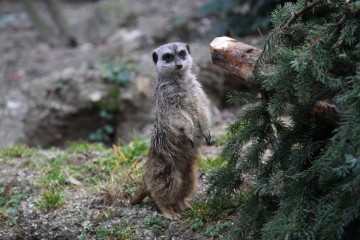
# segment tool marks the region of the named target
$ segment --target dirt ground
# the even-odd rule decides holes
[[[134,158],[135,162],[131,165],[120,163],[121,169],[105,162],[112,162],[116,154],[113,150],[99,147],[95,145],[78,145],[70,145],[66,151],[57,149],[41,150],[22,148],[5,153],[0,156],[1,172],[0,183],[2,195],[0,197],[0,239],[150,239],[207,239],[222,238],[225,233],[231,229],[235,215],[225,215],[220,218],[209,220],[209,211],[205,201],[205,194],[209,184],[209,170],[206,162],[199,163],[198,185],[194,194],[190,201],[194,208],[186,212],[180,221],[171,221],[162,217],[152,200],[148,199],[139,205],[133,207],[129,203],[129,197],[134,194],[134,180],[138,180],[140,175],[136,173],[136,169],[143,167],[145,156],[140,154]],[[204,146],[201,151],[203,161],[214,161],[220,150],[219,146]],[[55,206],[52,201],[46,200],[47,206],[43,207],[45,196],[54,189],[62,196],[61,204]],[[129,146],[123,146],[122,150],[127,158],[126,150]],[[3,200],[8,202],[1,208]]]

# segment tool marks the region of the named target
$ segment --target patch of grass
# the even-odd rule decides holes
[[[120,222],[111,224],[102,222],[98,225],[98,224],[93,225],[90,221],[86,221],[82,224],[83,228],[80,235],[77,237],[80,239],[97,239],[101,240],[105,239],[122,240],[129,240],[133,239],[133,232],[134,226],[127,220],[123,220]]]
[[[124,194],[128,196],[132,196],[135,195],[136,191],[137,193],[139,189],[138,185],[133,182],[132,183],[132,179],[129,179],[130,181],[122,183],[122,190]],[[139,177],[138,177],[135,179],[139,180]],[[142,173],[141,176],[143,175]]]
[[[192,221],[191,224],[191,228],[194,232],[198,232],[203,228],[204,224],[203,220],[199,219],[196,219]]]
[[[72,153],[82,152],[95,151],[104,151],[106,150],[105,146],[101,143],[91,143],[84,141],[75,141],[67,144],[66,149],[67,152]]]
[[[211,207],[209,203],[208,205],[208,202],[204,200],[198,200],[194,202],[193,202],[190,209],[189,209],[183,213],[183,217],[184,216],[186,220],[202,220],[205,222],[210,218],[211,214]]]
[[[14,208],[18,206],[16,205],[20,202],[18,200],[14,198],[10,195],[5,195],[7,196],[0,196],[0,209],[1,207],[4,211],[5,208]]]
[[[4,150],[0,151],[0,157],[5,158],[22,158],[29,157],[33,156],[36,152],[36,150],[28,147],[24,145],[20,144],[21,145],[15,145]]]
[[[219,237],[220,233],[228,228],[229,224],[227,223],[216,223],[218,224],[213,224],[208,226],[205,231],[205,236],[208,237]]]
[[[186,211],[182,215],[187,223],[190,225],[192,230],[196,232],[200,231],[203,227],[209,220],[211,216],[211,206],[204,200],[198,200],[194,202],[193,201],[191,208]]]
[[[92,232],[94,232],[93,225],[89,222],[91,221],[86,221],[82,223],[81,222],[82,227],[83,227],[81,232],[79,236],[77,237],[82,240],[87,240],[89,239],[88,235]]]
[[[95,233],[96,237],[96,239],[103,240],[101,239],[128,240],[132,239],[133,232],[133,228],[128,224],[121,224],[117,226],[108,226],[101,225],[97,228]]]
[[[0,207],[0,226],[6,223],[7,213],[5,209]]]
[[[165,218],[157,216],[150,215],[145,218],[144,223],[145,226],[153,228],[158,230],[162,230],[166,229],[168,224]]]
[[[28,197],[28,195],[23,193],[23,192],[15,190],[12,188],[16,185],[11,182],[4,187],[6,188],[0,188],[0,225],[6,223],[7,220],[9,220],[8,224],[9,223],[12,225],[16,224],[16,218],[14,217],[17,213],[20,202]]]
[[[123,156],[127,162],[133,163],[138,160],[139,160],[139,158],[147,154],[150,144],[148,140],[142,139],[138,137],[136,133],[135,132],[133,141],[126,145],[122,145],[121,150],[123,154]]]
[[[99,178],[104,180],[110,178],[113,182],[116,178],[124,185],[128,188],[132,188],[134,186],[128,184],[129,182],[132,183],[136,180],[142,175],[143,171],[143,165],[139,163],[141,159],[143,159],[147,153],[149,148],[149,142],[145,140],[136,137],[133,141],[128,144],[120,146],[113,145],[113,153],[106,157],[99,158],[94,161],[94,167],[93,172],[100,173]]]
[[[115,208],[111,206],[107,207],[105,211],[100,212],[99,216],[98,214],[98,218],[100,221],[104,221],[108,220],[108,219],[113,217],[118,213],[116,208]]]
[[[221,146],[225,145],[226,142],[228,138],[228,135],[227,134],[223,134],[223,135],[218,136],[213,139],[215,140],[213,140],[216,146]]]
[[[61,155],[54,158],[47,160],[44,166],[40,170],[45,172],[45,177],[40,180],[40,184],[50,186],[64,186],[67,182],[67,180],[64,172],[64,168],[68,159],[69,158],[65,155]]]
[[[215,158],[201,157],[200,157],[196,163],[196,164],[200,171],[209,171],[216,170],[225,166],[226,165],[226,161],[225,161],[219,156]]]
[[[241,192],[236,192],[231,196],[227,196],[227,197],[215,195],[211,196],[208,200],[208,205],[210,206],[211,212],[211,218],[216,219],[214,218],[226,219],[231,215],[238,211],[240,207],[243,203],[247,197],[247,193]]]
[[[38,204],[39,208],[49,210],[54,209],[60,206],[62,203],[64,199],[64,197],[61,193],[54,189],[51,189],[44,192],[41,198],[38,202]]]
[[[187,223],[194,232],[198,232],[202,230],[202,229],[206,227],[205,232],[205,236],[210,237],[218,237],[221,231],[225,230],[228,225],[227,223],[217,224],[209,224],[215,219],[225,217],[225,219],[228,215],[226,209],[222,212],[214,212],[213,207],[213,203],[205,200],[198,200],[193,202],[191,208],[182,214],[182,215]],[[230,204],[232,203],[228,203],[228,205]],[[223,205],[224,208],[224,202]]]

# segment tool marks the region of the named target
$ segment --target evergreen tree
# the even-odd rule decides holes
[[[297,0],[259,0],[255,1],[249,0],[207,0],[205,4],[200,9],[200,13],[206,14],[209,17],[217,19],[212,30],[219,34],[242,35],[256,32],[257,31],[267,31],[270,25],[270,15],[277,5],[287,2],[294,2]]]
[[[360,239],[360,1],[348,0],[300,0],[295,3],[288,3],[276,9],[272,15],[273,28],[264,41],[263,50],[256,63],[253,74],[248,80],[259,87],[260,95],[255,104],[227,128],[229,139],[220,155],[228,162],[226,166],[213,174],[211,179],[212,184],[209,190],[213,198],[214,207],[218,205],[216,200],[225,196],[234,196],[241,186],[245,173],[254,176],[253,183],[248,189],[245,200],[240,208],[240,216],[231,237],[236,239]],[[280,118],[288,111],[291,118],[291,124],[285,124]],[[239,93],[231,93],[231,100],[238,100],[245,97]],[[264,63],[271,63],[273,67],[268,70],[261,70]],[[243,147],[248,142],[252,143],[249,149],[244,151]],[[271,151],[269,158],[264,156],[265,151]]]

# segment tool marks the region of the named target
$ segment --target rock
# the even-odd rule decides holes
[[[134,132],[141,137],[149,138],[150,136],[153,120],[154,122],[153,105],[153,95],[155,80],[148,77],[142,76],[138,76],[130,83],[126,91],[122,91],[122,93],[120,96],[120,108],[118,118],[118,124],[116,132],[116,139],[121,139],[126,142],[131,141],[134,137]]]
[[[86,139],[91,132],[96,130],[100,126],[101,122],[99,114],[93,94],[94,90],[101,92],[100,97],[107,95],[107,88],[103,81],[99,72],[95,70],[89,70],[85,65],[78,70],[68,68],[63,71],[22,85],[20,89],[17,89],[9,94],[9,98],[15,99],[20,105],[11,114],[18,126],[22,131],[23,138],[12,140],[23,142],[31,146],[41,146],[46,147],[63,145],[67,141],[81,139]]]
[[[9,108],[5,106],[0,106],[0,149],[3,148],[12,146],[15,143],[23,140],[25,137],[23,130],[23,125],[21,121],[21,112],[16,113],[16,112]]]
[[[52,74],[25,84],[9,93],[5,98],[4,106],[0,108],[0,149],[20,142],[33,146],[49,147],[54,146],[63,146],[66,142],[81,139],[87,140],[91,134],[104,124],[100,114],[99,103],[109,97],[109,89],[114,86],[104,81],[100,71],[83,65],[80,69],[66,69],[59,73]],[[120,104],[119,114],[115,113],[116,120],[114,128],[118,131],[114,136],[122,137],[126,140],[132,140],[133,128],[139,130],[151,121],[151,103],[152,93],[147,90],[151,88],[151,82],[149,78],[138,76],[122,91],[118,100]]]
[[[22,84],[20,88],[14,89],[5,96],[0,108],[0,149],[18,143],[25,143],[31,146],[49,147],[54,146],[63,146],[66,142],[80,139],[89,140],[89,135],[104,125],[100,112],[99,103],[109,98],[109,89],[115,85],[104,82],[101,70],[90,69],[84,64],[78,69],[66,68],[62,71]],[[126,142],[133,139],[134,130],[142,137],[149,137],[152,127],[153,118],[152,109],[153,90],[155,84],[154,71],[144,66],[120,93],[118,101],[119,109],[114,114],[115,119],[112,123],[115,130],[113,142],[120,138]],[[151,58],[140,57],[139,61],[145,66],[152,66]]]
[[[88,13],[88,17],[83,19],[79,22],[75,23],[70,26],[70,33],[81,43],[100,43],[110,36],[114,34],[119,28],[129,26],[136,22],[136,18],[130,6],[124,1],[112,0],[107,1],[103,1],[96,5],[95,9],[91,12]]]

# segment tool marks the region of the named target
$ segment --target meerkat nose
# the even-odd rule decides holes
[[[182,69],[183,67],[183,65],[181,64],[179,64],[177,65],[176,66],[177,69]]]

